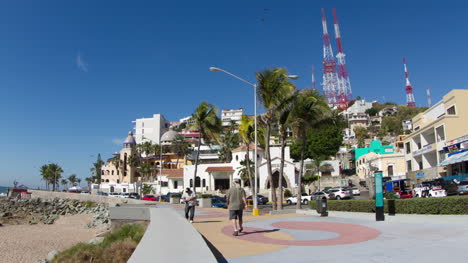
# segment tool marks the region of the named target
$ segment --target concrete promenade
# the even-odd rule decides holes
[[[195,219],[193,225],[205,238],[212,245],[212,249],[220,262],[365,262],[444,262],[448,261],[457,262],[466,262],[466,244],[468,244],[468,216],[406,215],[386,216],[386,221],[380,222],[375,222],[375,214],[339,212],[329,212],[329,217],[319,217],[315,211],[299,211],[293,214],[252,216],[245,212],[244,233],[236,237],[232,235],[232,228],[227,217],[227,210],[223,209],[211,208],[202,209],[197,207]],[[183,215],[183,205],[170,205],[158,203],[158,207],[171,207]]]

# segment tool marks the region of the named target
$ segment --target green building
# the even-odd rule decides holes
[[[374,140],[370,142],[370,147],[366,148],[358,148],[354,149],[355,157],[356,162],[361,156],[372,152],[374,153],[381,154],[390,154],[394,153],[394,147],[389,145],[382,145],[381,141],[379,140]]]

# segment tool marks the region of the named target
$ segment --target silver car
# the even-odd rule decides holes
[[[464,194],[468,194],[468,180],[464,180],[466,181],[461,181],[458,185],[458,192],[460,195]]]

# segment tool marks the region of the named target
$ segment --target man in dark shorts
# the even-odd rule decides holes
[[[241,182],[240,179],[235,179],[233,186],[229,190],[226,197],[229,213],[229,219],[231,220],[234,230],[233,235],[236,236],[243,231],[243,221],[242,217],[243,213],[243,210],[247,204],[246,198],[246,194],[244,190],[241,186]]]

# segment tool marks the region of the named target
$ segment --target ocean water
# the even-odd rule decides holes
[[[6,195],[8,187],[6,187],[0,186],[0,193],[5,193]]]

